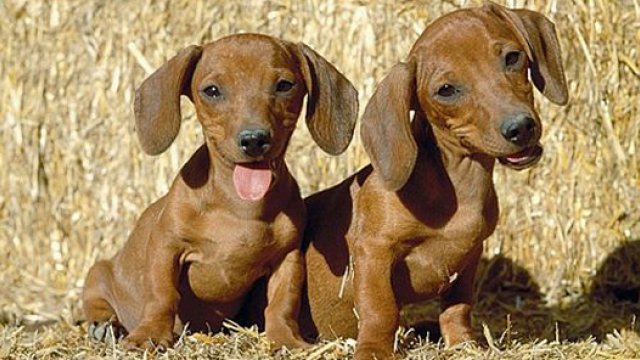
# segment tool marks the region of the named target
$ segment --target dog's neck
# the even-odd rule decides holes
[[[492,175],[495,162],[494,158],[487,155],[471,152],[452,134],[448,130],[433,124],[421,112],[417,112],[412,124],[412,131],[418,146],[418,157],[415,171],[422,174],[425,170],[432,175],[423,174],[425,176],[433,176],[434,174],[441,179],[440,184],[444,182],[454,189],[458,203],[477,200],[493,193],[493,182]],[[433,189],[437,191],[442,189]]]
[[[236,192],[232,181],[234,168],[234,164],[227,159],[223,158],[213,145],[205,144],[197,150],[181,171],[182,179],[192,191],[202,211],[208,211],[219,208],[223,208],[227,211],[233,211],[235,216],[251,219],[261,219],[270,220],[281,211],[282,204],[286,204],[289,198],[296,195],[297,187],[283,159],[276,160],[271,187],[262,199],[250,201],[240,199]]]

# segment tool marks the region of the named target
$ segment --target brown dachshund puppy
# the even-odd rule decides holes
[[[184,165],[168,193],[145,210],[123,248],[110,260],[97,262],[88,273],[83,295],[83,304],[93,338],[105,337],[105,322],[129,331],[123,342],[126,347],[170,346],[174,338],[174,326],[188,325],[191,330],[219,330],[223,320],[236,314],[251,286],[260,278],[267,278],[268,305],[265,311],[267,337],[277,345],[304,346],[297,324],[301,292],[304,280],[304,264],[300,250],[300,241],[305,221],[305,211],[298,187],[284,162],[285,150],[302,109],[304,96],[308,95],[306,121],[313,137],[324,150],[333,154],[341,153],[351,140],[357,113],[357,92],[348,80],[312,49],[262,35],[245,34],[226,37],[204,46],[190,46],[180,52],[143,82],[136,95],[135,112],[137,134],[144,150],[151,154],[160,154],[172,143],[180,127],[180,95],[187,95],[195,105],[197,117],[203,128],[205,142]]]
[[[364,113],[361,131],[363,143],[373,163],[342,183],[307,199],[308,220],[305,235],[309,312],[301,318],[304,335],[358,337],[356,359],[392,358],[394,335],[400,323],[399,310],[403,304],[413,303],[440,296],[442,310],[439,320],[445,342],[448,346],[473,339],[470,318],[474,276],[485,240],[494,230],[498,216],[498,205],[492,177],[495,160],[511,168],[524,169],[536,163],[542,154],[540,139],[542,127],[535,109],[531,83],[555,104],[567,103],[567,89],[554,25],[542,15],[528,10],[511,10],[489,3],[481,7],[456,11],[434,21],[414,44],[407,62],[397,64],[379,85]],[[416,111],[410,122],[410,110]]]

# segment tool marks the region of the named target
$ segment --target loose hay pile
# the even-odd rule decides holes
[[[395,62],[402,59],[427,22],[461,6],[478,5],[481,1],[299,1],[287,0],[227,2],[181,1],[102,2],[98,1],[9,1],[0,2],[0,140],[3,144],[0,156],[0,279],[0,357],[139,357],[139,353],[124,354],[117,346],[89,343],[83,328],[75,325],[82,317],[78,301],[85,273],[96,258],[111,256],[123,242],[141,210],[166,190],[178,169],[202,140],[191,106],[185,100],[185,119],[179,138],[167,153],[156,158],[143,155],[133,134],[132,92],[148,73],[185,45],[205,42],[233,32],[261,32],[309,44],[333,62],[359,87],[362,109],[377,82]],[[496,178],[502,212],[498,228],[487,244],[475,317],[476,328],[489,346],[442,351],[437,344],[412,341],[411,333],[400,337],[411,359],[444,358],[627,358],[640,356],[640,341],[635,316],[640,313],[640,61],[640,5],[637,0],[507,1],[503,3],[542,11],[557,22],[572,100],[562,109],[540,99],[539,108],[545,127],[543,161],[533,169],[518,173],[498,167]],[[313,145],[303,124],[294,136],[288,153],[290,166],[306,194],[335,183],[368,162],[358,138],[340,158],[329,158]],[[227,335],[183,337],[178,348],[162,357],[268,358],[266,341],[252,329],[234,329]],[[275,358],[338,358],[353,351],[353,342],[324,343],[304,353],[275,353]],[[409,316],[433,317],[433,303],[409,311]]]

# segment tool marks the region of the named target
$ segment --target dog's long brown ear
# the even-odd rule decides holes
[[[511,10],[495,4],[487,4],[504,15],[504,17],[515,29],[517,34],[524,43],[530,63],[532,81],[538,90],[551,101],[559,105],[565,105],[568,100],[568,90],[561,58],[561,51],[554,24],[540,13],[524,9]]]
[[[386,188],[392,191],[396,191],[403,187],[409,178],[413,170],[417,156],[417,146],[411,132],[410,117],[411,104],[416,92],[415,77],[415,63],[411,61],[407,63],[400,63],[396,64],[378,86],[376,90],[365,109],[361,124],[361,137],[366,151],[370,158],[374,168],[380,173]]]
[[[147,153],[153,155],[160,154],[168,148],[178,134],[181,122],[180,101],[180,95],[190,95],[190,86],[193,70],[202,53],[202,47],[192,45],[184,49],[148,77],[137,90],[134,103],[135,125],[137,135],[143,149]]]
[[[347,147],[351,141],[358,113],[358,95],[356,90],[349,80],[343,75],[331,64],[307,45],[301,43],[296,46],[301,68],[308,93],[306,117],[306,123],[315,142],[325,151],[330,154],[335,155],[342,153]]]

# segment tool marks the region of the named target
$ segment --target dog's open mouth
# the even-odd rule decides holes
[[[501,164],[517,170],[524,169],[529,167],[535,164],[540,159],[543,152],[543,148],[538,144],[527,148],[519,152],[498,158]]]
[[[262,199],[268,191],[272,182],[272,172],[269,161],[257,161],[259,162],[243,163],[237,163],[234,168],[233,173],[233,181],[236,192],[241,199],[245,200],[256,201]]]

